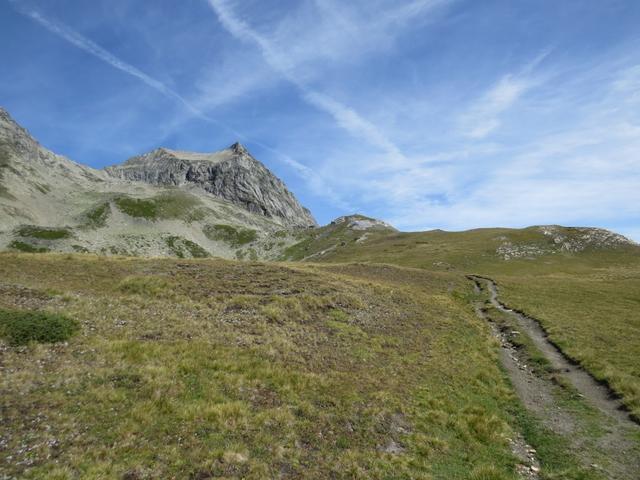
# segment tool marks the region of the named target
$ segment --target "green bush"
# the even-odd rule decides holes
[[[96,206],[86,213],[86,218],[87,220],[86,225],[90,227],[101,227],[106,225],[106,221],[111,211],[109,202],[105,202]]]
[[[71,232],[67,229],[64,228],[60,229],[55,229],[32,226],[21,227],[18,231],[18,234],[23,237],[34,238],[48,240],[54,240],[67,238],[71,236]]]
[[[13,345],[25,345],[32,341],[43,343],[51,343],[63,341],[69,338],[79,330],[79,324],[74,320],[59,314],[39,311],[22,311],[0,310],[0,335]]]
[[[11,242],[8,246],[9,248],[29,253],[44,253],[49,251],[49,249],[44,247],[37,247],[24,242],[15,240]]]
[[[137,199],[126,197],[121,197],[114,200],[117,206],[123,213],[124,213],[132,217],[149,219],[152,220],[157,218],[158,214],[158,209],[156,204],[154,201],[148,200]]]
[[[196,243],[182,237],[176,236],[170,236],[165,238],[165,242],[172,252],[179,258],[184,258],[189,255],[193,258],[205,258],[210,256],[206,250]]]
[[[230,225],[220,224],[210,225],[205,227],[204,232],[207,237],[213,240],[224,241],[235,247],[253,242],[257,239],[257,233],[255,230],[242,228],[236,228]]]

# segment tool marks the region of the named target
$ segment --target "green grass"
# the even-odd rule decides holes
[[[95,206],[91,209],[85,214],[86,220],[85,226],[89,227],[94,228],[104,227],[111,212],[111,206],[109,202],[105,202]]]
[[[338,262],[380,262],[462,275],[472,273],[488,276],[498,281],[501,296],[511,307],[523,310],[541,320],[551,339],[595,376],[611,385],[634,415],[640,419],[640,344],[637,340],[640,324],[640,249],[636,246],[624,246],[616,248],[589,248],[579,253],[563,251],[536,227],[522,229],[480,229],[461,232],[434,231],[415,233],[400,233],[372,232],[367,240],[361,243],[345,240],[343,231],[330,232],[320,239],[308,238],[289,251],[289,257],[299,259],[337,244],[324,255],[315,255],[311,261]],[[496,250],[506,242],[519,246],[534,246],[542,251],[542,255],[528,255],[506,261]],[[570,240],[575,240],[581,234],[579,229],[563,228],[561,232]]]
[[[78,331],[79,327],[78,323],[74,320],[62,315],[39,311],[17,311],[0,309],[0,336],[7,340],[10,345],[25,345],[30,342],[51,343],[65,341]]]
[[[46,240],[56,240],[68,238],[72,236],[71,230],[64,228],[49,228],[33,226],[25,226],[19,228],[16,233],[22,237]]]
[[[107,258],[81,256],[2,254],[0,268],[3,284],[23,286],[14,290],[0,289],[0,309],[17,309],[25,303],[55,309],[83,324],[82,333],[70,339],[68,347],[32,346],[28,363],[19,349],[8,348],[3,358],[3,413],[8,442],[0,454],[0,473],[19,478],[234,478],[517,479],[508,440],[519,431],[538,451],[545,479],[595,480],[595,473],[581,468],[567,451],[566,440],[546,430],[521,407],[498,362],[497,346],[485,324],[470,309],[471,287],[463,275],[476,272],[496,279],[503,300],[540,318],[553,339],[584,365],[610,382],[632,408],[638,373],[636,310],[640,257],[635,249],[591,250],[578,254],[558,251],[536,230],[487,229],[458,233],[439,232],[409,233],[369,232],[365,241],[357,241],[364,234],[334,225],[327,229],[300,233],[300,243],[286,253],[296,260],[329,250],[311,258],[324,264],[262,264],[203,259],[159,259]],[[537,245],[545,255],[505,261],[495,251],[506,239],[514,244]],[[39,292],[60,291],[68,301],[61,306]],[[552,375],[544,361],[529,352],[541,373]],[[237,230],[221,229],[221,234],[236,238]],[[249,249],[237,249],[238,255],[251,256]],[[520,347],[530,349],[527,339],[520,339]],[[33,449],[21,449],[27,437]],[[51,447],[49,439],[54,437],[61,447]],[[30,368],[40,360],[47,368]]]
[[[18,240],[13,240],[8,246],[8,248],[28,253],[44,253],[49,251],[49,249],[45,247],[37,246],[32,245]]]
[[[214,225],[209,225],[204,228],[205,235],[212,240],[222,241],[227,243],[233,247],[237,247],[248,244],[255,241],[257,238],[257,231],[249,229],[223,224],[216,224]]]
[[[132,198],[123,196],[115,199],[114,202],[119,209],[124,213],[135,218],[142,218],[150,220],[155,220],[158,216],[158,208],[155,202],[150,200]]]
[[[543,479],[548,480],[602,480],[606,478],[594,469],[588,469],[580,463],[576,457],[570,454],[571,448],[568,440],[541,425],[539,421],[529,413],[522,406],[513,406],[513,413],[520,431],[522,432],[523,436],[530,445],[534,445],[543,470]]]
[[[170,191],[148,198],[142,199],[123,196],[117,198],[113,201],[121,211],[130,216],[136,218],[143,218],[148,220],[175,219],[181,219],[188,222],[198,221],[204,219],[206,215],[206,211],[198,198],[185,192],[174,191]]]
[[[176,236],[169,236],[164,239],[166,244],[174,255],[179,258],[205,258],[211,256],[206,250],[196,243],[182,237]]]
[[[561,271],[543,275],[497,276],[504,301],[526,311],[540,320],[554,342],[559,345],[566,354],[578,361],[599,379],[608,382],[614,390],[623,396],[623,400],[636,417],[640,419],[640,344],[637,340],[640,326],[640,266],[629,261],[628,265],[611,265],[607,268],[598,268],[578,275]]]
[[[60,314],[83,323],[82,334],[71,338],[67,347],[31,346],[28,363],[19,348],[3,351],[3,426],[6,442],[0,453],[0,472],[20,478],[118,478],[140,476],[159,478],[237,477],[261,479],[285,474],[291,478],[380,479],[515,479],[514,462],[507,440],[516,424],[510,408],[515,399],[497,365],[495,346],[463,297],[449,292],[467,292],[467,281],[457,276],[380,266],[297,266],[205,260],[138,259],[85,256],[2,254],[0,276],[6,284],[23,286],[14,290],[0,290],[0,304],[7,310],[26,303],[60,310]],[[64,304],[44,292],[57,291],[67,299]]]
[[[525,355],[527,359],[527,364],[533,368],[537,375],[542,376],[547,376],[553,373],[554,371],[550,363],[545,356],[541,353],[532,340],[527,334],[523,332],[520,326],[513,316],[499,310],[491,305],[486,305],[487,314],[491,321],[495,323],[507,340]]]

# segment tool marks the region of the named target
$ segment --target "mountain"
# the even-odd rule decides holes
[[[133,157],[121,165],[107,168],[107,172],[114,177],[161,186],[179,186],[196,185],[212,195],[226,200],[254,213],[279,220],[284,226],[299,227],[308,227],[317,225],[308,209],[302,207],[283,182],[272,174],[263,164],[258,161],[240,144],[236,143],[229,148],[218,152],[202,153],[179,151],[161,148],[140,156]]]
[[[4,110],[0,109],[0,248],[27,251],[91,252],[107,255],[201,257],[210,255],[238,259],[329,261],[370,260],[412,264],[423,260],[446,269],[453,265],[471,265],[469,258],[496,261],[530,260],[551,255],[572,255],[591,250],[618,250],[637,245],[624,237],[602,229],[545,226],[522,229],[482,229],[463,232],[432,232],[403,233],[384,222],[357,214],[341,217],[319,228],[310,212],[301,205],[285,185],[239,143],[218,152],[200,153],[159,148],[103,170],[97,170],[78,164],[43,147]]]
[[[0,247],[29,251],[72,251],[151,256],[220,256],[230,258],[276,258],[282,248],[297,241],[297,230],[315,226],[316,222],[309,211],[301,205],[283,183],[238,143],[220,152],[208,153],[182,152],[161,148],[129,160],[121,165],[99,170],[80,165],[43,147],[4,110],[0,108]]]

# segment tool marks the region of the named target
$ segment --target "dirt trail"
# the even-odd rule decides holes
[[[568,439],[574,453],[587,467],[599,470],[606,478],[637,480],[640,476],[640,456],[637,443],[633,439],[640,431],[640,426],[633,421],[610,389],[596,380],[587,372],[564,355],[550,340],[538,321],[503,304],[498,298],[498,288],[493,280],[477,276],[468,276],[475,284],[477,292],[484,291],[489,294],[489,302],[493,307],[515,319],[521,333],[527,335],[536,347],[545,357],[559,376],[568,381],[580,395],[584,402],[598,410],[602,414],[591,416],[588,420],[562,403],[558,394],[561,388],[549,378],[536,374],[528,364],[528,359],[513,345],[505,334],[494,324],[490,323],[494,333],[501,343],[500,359],[522,403],[548,428]],[[477,304],[476,309],[479,316],[491,322],[486,310]],[[601,434],[586,434],[594,429],[594,424]]]

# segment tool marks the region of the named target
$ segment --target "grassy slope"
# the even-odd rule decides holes
[[[502,260],[495,252],[506,238],[514,244],[547,245],[550,241],[533,229],[514,230],[508,229],[481,229],[457,233],[437,231],[418,233],[375,234],[368,240],[359,244],[352,242],[331,251],[321,258],[329,262],[370,261],[423,268],[432,271],[445,271],[458,274],[475,273],[493,277],[500,285],[502,298],[513,307],[526,311],[542,321],[552,340],[561,346],[570,356],[579,361],[598,378],[606,381],[623,396],[626,405],[640,418],[640,248],[629,247],[612,250],[588,250],[578,253],[555,253],[529,259]]]
[[[1,254],[0,259],[0,309],[56,311],[81,322],[81,331],[65,344],[2,348],[0,473],[24,478],[426,478],[490,480],[514,478],[514,462],[507,445],[517,413],[513,396],[497,364],[495,344],[468,307],[468,286],[459,275],[375,266],[267,265],[210,260],[145,260],[56,255]]]
[[[640,419],[640,261],[636,258],[624,263],[594,268],[575,274],[567,270],[540,274],[531,271],[517,275],[506,275],[501,272],[495,274],[502,287],[504,300],[540,319],[553,340],[571,357],[578,360],[599,379],[607,381],[623,398],[636,417]]]

